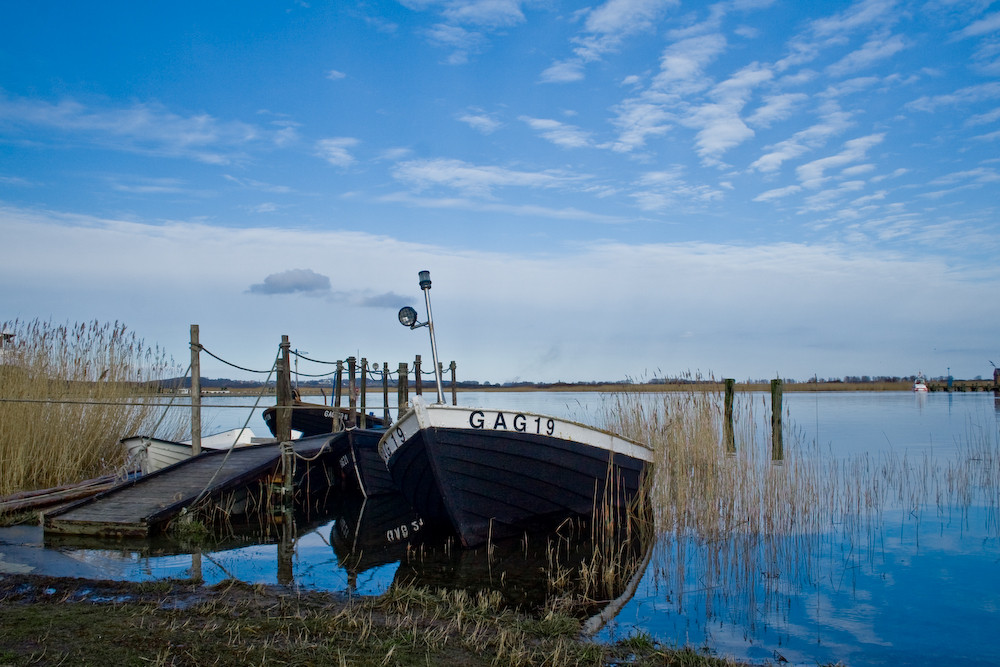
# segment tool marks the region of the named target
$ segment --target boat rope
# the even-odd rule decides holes
[[[228,448],[219,465],[209,480],[193,501],[186,506],[181,512],[182,514],[186,513],[188,508],[195,506],[202,500],[208,490],[212,485],[227,461],[235,446],[236,440],[235,438],[233,445]],[[263,384],[255,402],[254,409],[249,412],[242,428],[246,429],[251,418],[259,405],[261,398],[277,368],[277,365],[280,358],[280,346],[279,352],[275,359],[267,378]]]
[[[177,380],[171,397],[153,428],[151,434],[155,436],[159,428],[170,409],[178,393],[178,389],[182,380],[188,377],[193,366],[189,364],[183,376]]]
[[[295,350],[289,350],[289,353],[299,358],[316,363],[332,365],[335,365],[339,363],[343,364],[342,360],[333,361],[329,361],[314,359],[308,357],[304,354]]]
[[[274,370],[270,371],[256,370],[243,367],[228,361],[216,355],[202,345],[198,345],[199,349],[215,359],[229,366],[247,372],[262,374],[268,374]]]

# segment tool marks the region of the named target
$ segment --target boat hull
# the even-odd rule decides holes
[[[343,430],[347,421],[351,414],[350,409],[296,401],[292,404],[291,423],[291,429],[300,433],[302,437],[327,434]],[[271,433],[276,436],[277,422],[277,406],[269,406],[263,413],[264,420]],[[370,429],[383,426],[383,419],[369,413],[365,418],[365,426]],[[361,413],[355,409],[353,414],[357,424],[360,425]]]
[[[590,516],[596,512],[627,510],[644,488],[643,480],[651,457],[647,449],[598,430],[544,416],[467,410],[468,422],[482,426],[433,425],[435,419],[425,414],[441,408],[431,406],[406,413],[383,439],[378,447],[398,489],[427,523],[449,525],[465,547],[474,547],[487,541],[551,528],[571,516]],[[455,412],[437,421],[459,423],[465,415]],[[540,432],[530,432],[537,418]],[[504,428],[488,428],[503,421]],[[515,422],[526,427],[518,431]]]
[[[377,447],[385,429],[349,429],[339,434],[333,442],[334,453],[345,490],[358,493],[362,497],[371,497],[389,494],[397,494],[398,490],[384,462],[378,453]]]

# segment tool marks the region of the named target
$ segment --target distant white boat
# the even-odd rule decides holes
[[[190,458],[192,454],[192,444],[190,440],[180,442],[138,435],[121,439],[127,450],[130,461],[134,461],[145,475]],[[231,447],[240,447],[254,444],[256,436],[250,428],[238,428],[200,438],[202,449],[227,449]]]
[[[918,377],[914,382],[913,389],[914,392],[927,392],[930,390],[922,377]]]

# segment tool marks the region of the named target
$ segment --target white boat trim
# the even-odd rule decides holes
[[[441,428],[463,430],[469,429],[538,435],[585,444],[650,463],[653,459],[653,452],[650,447],[621,437],[605,430],[568,420],[530,412],[456,406],[429,403],[421,396],[415,396],[411,402],[411,408],[390,427],[379,443],[378,448],[379,455],[387,463],[395,451],[422,429],[431,428]]]

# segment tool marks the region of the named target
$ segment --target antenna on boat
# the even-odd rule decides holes
[[[444,404],[441,373],[435,338],[430,297],[431,281],[429,271],[424,270],[419,272],[419,284],[424,293],[427,315],[427,321],[423,323],[417,322],[417,313],[415,309],[409,306],[401,308],[398,314],[400,323],[412,329],[424,326],[428,327],[430,337],[437,394],[437,404]]]

